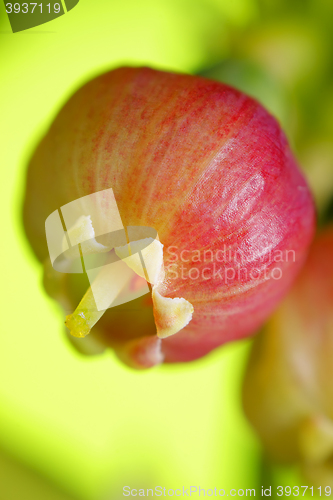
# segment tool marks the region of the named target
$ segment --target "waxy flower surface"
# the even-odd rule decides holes
[[[24,211],[26,233],[37,257],[44,265],[46,291],[64,306],[67,314],[66,325],[74,336],[85,337],[93,327],[90,336],[75,341],[81,350],[85,350],[91,338],[115,349],[119,357],[132,366],[149,367],[164,361],[171,363],[197,359],[224,343],[250,335],[260,327],[286,292],[304,261],[314,228],[314,210],[311,196],[278,123],[259,103],[231,87],[199,77],[156,71],[146,68],[120,68],[95,78],[76,92],[63,107],[34,153],[29,166]],[[149,292],[128,303],[108,308],[103,314],[91,312],[97,295],[102,299],[104,282],[91,287],[84,275],[59,273],[51,266],[45,235],[45,220],[55,211],[79,199],[84,200],[96,193],[103,197],[99,215],[101,226],[106,228],[110,215],[104,193],[111,189],[126,233],[126,241],[103,249],[89,208],[82,200],[82,214],[66,231],[75,243],[85,235],[92,241],[90,250],[110,252],[127,263],[141,279],[145,277],[150,284]],[[141,273],[134,259],[148,247],[145,274]],[[148,241],[144,235],[138,236],[139,228],[153,228],[158,236]],[[136,286],[133,278],[128,286],[132,289]],[[147,276],[148,267],[153,275],[151,279]],[[130,229],[136,228],[131,238]]]

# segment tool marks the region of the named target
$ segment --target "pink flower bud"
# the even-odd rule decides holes
[[[307,185],[295,162],[284,135],[275,119],[253,99],[228,86],[199,77],[155,71],[147,68],[121,68],[94,79],[77,91],[60,112],[34,154],[29,166],[24,212],[26,233],[37,256],[45,264],[49,278],[45,282],[48,292],[68,308],[75,309],[85,291],[77,275],[62,277],[50,267],[45,235],[45,221],[50,214],[74,200],[112,188],[124,227],[137,226],[155,228],[161,245],[152,258],[154,270],[164,263],[164,275],[152,284],[152,302],[147,295],[136,300],[135,308],[118,306],[108,310],[92,330],[103,344],[114,347],[123,359],[136,352],[135,364],[152,365],[158,363],[188,361],[201,357],[221,344],[253,334],[266,319],[289,287],[303,263],[314,229],[314,207]],[[76,312],[67,318],[66,323],[74,335],[84,337],[100,316],[87,316],[85,308],[92,298],[88,291],[80,305],[81,316]],[[157,335],[162,341],[145,344],[144,338]],[[124,259],[125,246],[116,253]],[[148,362],[141,362],[146,351]],[[101,209],[101,217],[108,217]]]

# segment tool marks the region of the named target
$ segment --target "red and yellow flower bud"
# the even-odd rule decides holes
[[[306,263],[290,292],[270,319],[264,330],[255,340],[244,382],[244,408],[249,419],[257,431],[268,454],[275,461],[300,463],[309,480],[323,486],[333,486],[333,362],[333,226],[317,236],[312,246]]]
[[[29,165],[24,212],[25,229],[36,255],[45,264],[47,291],[74,313],[65,321],[74,335],[84,336],[97,319],[92,333],[103,345],[113,347],[122,359],[134,359],[133,365],[151,366],[158,363],[188,361],[201,357],[222,344],[254,333],[267,318],[289,287],[303,263],[314,229],[314,210],[311,195],[291,153],[285,137],[278,124],[256,101],[228,86],[199,77],[155,71],[147,68],[121,68],[94,79],[77,91],[62,109],[34,154]],[[80,302],[87,289],[87,281],[77,275],[57,276],[49,261],[44,228],[47,217],[62,206],[75,200],[112,187],[124,228],[136,226],[155,228],[164,253],[156,252],[154,268],[164,264],[164,275],[151,285],[152,297],[145,295],[128,304],[109,309],[100,317],[91,317],[87,323],[78,327],[79,314],[72,311],[80,304],[81,312],[86,306],[89,294]],[[117,255],[125,259],[123,251],[118,248]],[[88,342],[88,337],[75,342]]]

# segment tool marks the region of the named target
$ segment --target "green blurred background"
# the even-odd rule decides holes
[[[124,484],[138,489],[160,485],[168,488],[195,485],[205,488],[254,488],[261,484],[261,449],[242,412],[240,386],[250,341],[228,345],[199,361],[185,365],[164,367],[141,373],[126,368],[109,352],[97,357],[82,357],[70,346],[61,328],[62,313],[44,293],[41,285],[42,269],[34,259],[23,234],[21,216],[26,164],[37,142],[61,105],[78,86],[98,73],[124,64],[145,65],[167,70],[201,74],[227,82],[257,97],[281,122],[313,189],[320,218],[326,212],[333,189],[333,56],[333,1],[328,0],[81,0],[73,10],[52,22],[12,35],[4,6],[0,4],[0,104],[1,227],[0,402],[0,500],[70,499],[101,500],[121,498]],[[290,485],[302,483],[295,470],[274,469],[274,480]]]

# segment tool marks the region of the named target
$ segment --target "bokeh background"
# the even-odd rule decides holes
[[[0,3],[0,142],[1,193],[0,390],[0,500],[56,499],[101,500],[122,498],[122,487],[145,488],[159,485],[171,488],[194,485],[204,488],[259,488],[265,480],[272,484],[304,484],[296,468],[271,467],[267,476],[259,442],[243,414],[241,403],[241,381],[251,341],[244,341],[221,348],[204,359],[186,365],[168,366],[141,373],[123,367],[111,352],[95,357],[82,357],[69,344],[62,329],[62,313],[45,294],[41,286],[42,269],[34,259],[23,234],[21,215],[27,161],[38,141],[59,108],[77,87],[100,72],[122,65],[146,65],[161,69],[204,75],[229,83],[258,98],[281,122],[314,192],[320,222],[329,208],[333,186],[333,0],[144,0],[81,0],[73,10],[53,22],[12,35],[4,4]]]

